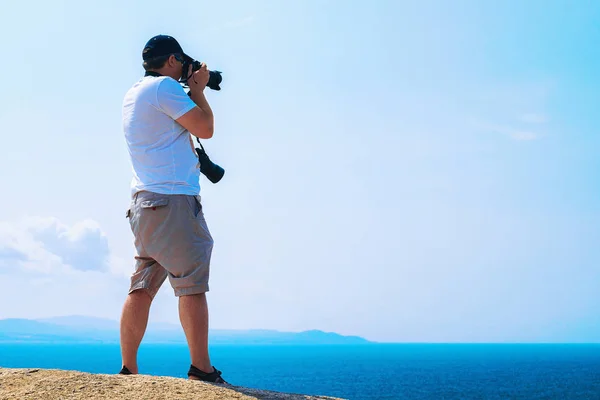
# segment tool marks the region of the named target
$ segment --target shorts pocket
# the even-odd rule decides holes
[[[143,209],[154,209],[168,205],[170,199],[166,197],[162,197],[160,198],[144,200],[140,203],[140,207]]]

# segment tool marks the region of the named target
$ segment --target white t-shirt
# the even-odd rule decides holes
[[[133,173],[131,184],[131,195],[143,190],[164,194],[177,194],[200,195],[200,175],[198,158],[190,143],[190,133],[181,125],[174,121],[193,108],[195,104],[175,79],[165,76],[144,76],[129,89],[124,98],[122,112],[124,136],[128,147]]]

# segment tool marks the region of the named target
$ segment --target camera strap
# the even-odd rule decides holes
[[[203,151],[205,151],[203,147],[201,142],[200,141],[198,137],[196,137],[196,139],[202,150]]]

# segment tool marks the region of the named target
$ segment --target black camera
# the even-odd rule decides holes
[[[192,73],[200,69],[201,67],[201,62],[195,60],[191,60],[186,59],[183,63],[181,83],[187,84],[187,81],[190,76],[186,76],[190,63],[192,66]],[[219,85],[222,81],[221,71],[209,71],[209,78],[208,82],[206,86],[212,89],[217,91],[221,90]]]
[[[196,152],[197,152],[200,164],[200,169],[201,173],[205,175],[212,183],[216,183],[220,181],[224,175],[224,169],[218,165],[212,162],[204,150],[204,149],[198,138],[197,139],[198,143],[200,144],[200,148],[195,148]]]

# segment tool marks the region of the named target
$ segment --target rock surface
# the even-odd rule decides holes
[[[236,386],[220,385],[178,378],[143,375],[132,375],[126,376],[120,375],[94,374],[71,371],[44,369],[18,369],[0,368],[0,400],[59,400],[119,399],[138,400],[171,400],[204,399],[210,400],[223,399],[256,399],[279,400],[335,399],[331,397],[289,394],[245,388]]]

